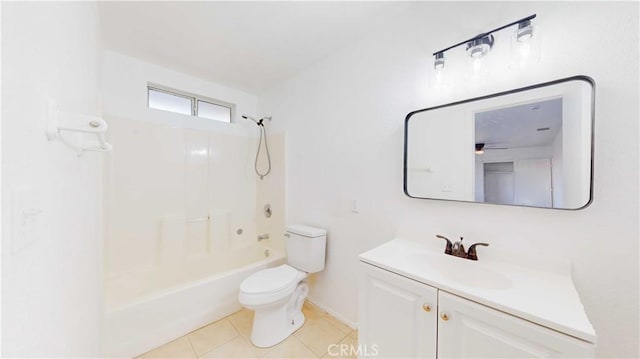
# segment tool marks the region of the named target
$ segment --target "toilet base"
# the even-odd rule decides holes
[[[255,314],[251,336],[251,342],[258,347],[264,348],[273,346],[283,341],[304,324],[305,318],[302,312],[302,306],[308,293],[308,285],[306,281],[302,281],[298,285],[292,296],[288,302],[273,307],[261,308],[255,310]]]

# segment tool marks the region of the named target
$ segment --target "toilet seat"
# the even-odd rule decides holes
[[[258,271],[247,278],[241,283],[240,290],[245,293],[250,294],[266,294],[276,292],[289,286],[297,281],[298,270],[285,264],[280,266]]]
[[[275,267],[262,270],[253,274],[244,280],[240,285],[239,298],[241,304],[246,305],[259,305],[273,303],[286,298],[293,293],[299,282],[306,277],[306,273],[298,270],[286,264]]]

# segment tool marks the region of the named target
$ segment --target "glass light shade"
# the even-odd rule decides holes
[[[519,23],[517,31],[516,29],[513,33],[511,42],[510,67],[516,69],[522,69],[533,64],[539,62],[541,54],[541,44],[542,32],[538,26],[531,23],[527,24]]]
[[[443,69],[445,65],[445,62],[444,53],[440,52],[441,53],[437,53],[433,56],[435,56],[434,65],[434,69],[439,70]]]
[[[477,38],[467,43],[467,51],[470,57],[475,59],[480,58],[486,55],[490,50],[493,44],[494,40],[493,34]]]
[[[526,20],[518,24],[518,28],[516,32],[516,41],[519,42],[527,42],[533,37],[534,29],[533,25],[532,25],[530,20]]]
[[[484,56],[488,53],[490,49],[489,45],[485,44],[479,44],[481,45],[476,45],[471,47],[467,50],[472,58],[479,58]]]

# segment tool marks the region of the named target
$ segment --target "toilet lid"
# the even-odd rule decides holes
[[[245,293],[265,293],[274,292],[282,289],[295,283],[297,277],[298,271],[289,265],[284,264],[280,266],[259,271],[253,274],[247,278],[241,283],[240,290]]]

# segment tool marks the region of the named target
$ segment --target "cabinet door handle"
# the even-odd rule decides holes
[[[431,308],[429,304],[425,303],[422,307],[425,312],[430,312],[431,310]]]
[[[443,312],[443,313],[440,314],[441,319],[444,321],[448,321],[449,319],[448,315],[447,314]]]

